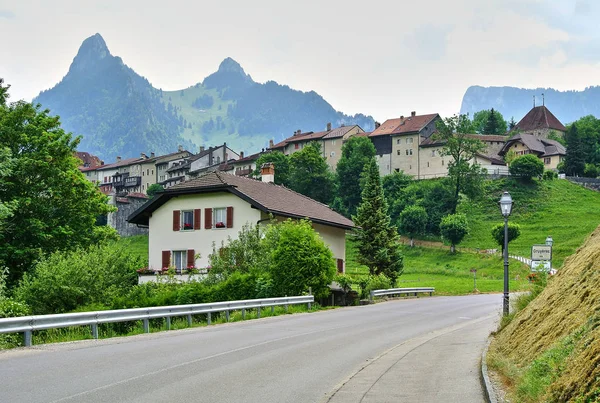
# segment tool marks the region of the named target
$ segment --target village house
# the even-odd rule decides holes
[[[268,150],[273,151],[279,151],[287,155],[301,150],[308,144],[312,142],[318,142],[321,147],[321,151],[322,155],[326,160],[330,168],[334,171],[341,156],[341,151],[343,143],[353,136],[365,132],[359,125],[342,126],[334,129],[330,123],[328,123],[325,131],[317,132],[310,132],[302,133],[300,129],[292,136],[276,144],[271,140]]]
[[[419,149],[421,142],[430,138],[435,131],[437,121],[442,118],[437,114],[418,115],[413,111],[410,116],[403,116],[399,118],[389,119],[375,129],[369,136],[376,149],[376,157],[381,177],[382,176],[401,171],[418,179],[423,179],[425,174],[421,174],[421,166]]]
[[[209,265],[209,256],[213,251],[213,247],[218,248],[230,238],[234,239],[245,224],[261,225],[269,222],[272,218],[276,220],[308,218],[311,222],[314,228],[333,252],[339,272],[344,272],[345,264],[345,233],[355,227],[352,221],[334,211],[325,205],[284,187],[274,184],[274,164],[266,164],[261,169],[262,181],[216,171],[207,173],[197,178],[176,185],[166,189],[133,213],[128,220],[131,224],[149,227],[149,267],[156,270],[165,267],[174,267],[179,271],[189,266],[204,268]]]
[[[219,171],[226,171],[226,172],[240,176],[249,177],[256,169],[256,162],[261,155],[265,153],[263,149],[263,151],[245,157],[243,152],[239,153],[240,158],[234,161],[228,162],[226,167],[222,167]]]
[[[559,163],[563,160],[566,155],[566,150],[564,146],[557,141],[545,138],[533,134],[519,133],[509,139],[499,153],[501,157],[506,156],[509,152],[513,152],[515,156],[519,156],[528,154],[532,154],[543,160],[545,169],[550,170],[556,170]]]

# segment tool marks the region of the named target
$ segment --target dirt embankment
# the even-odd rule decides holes
[[[499,355],[505,357],[519,368],[525,368],[551,347],[585,325],[587,329],[585,338],[569,357],[557,379],[553,380],[545,397],[549,401],[600,401],[600,227],[598,227],[578,251],[566,260],[564,266],[550,281],[542,293],[514,318],[512,322],[497,335],[489,350]]]

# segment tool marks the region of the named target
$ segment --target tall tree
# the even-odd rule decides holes
[[[444,144],[441,154],[445,156],[449,156],[453,159],[448,164],[448,173],[455,186],[455,200],[453,212],[455,214],[460,191],[465,188],[473,184],[468,183],[479,179],[480,167],[475,163],[470,163],[477,154],[485,149],[485,145],[479,140],[468,136],[458,130],[461,117],[454,114],[454,116],[437,122],[437,132],[435,138],[444,142]]]
[[[328,204],[332,201],[334,193],[334,176],[321,152],[321,145],[315,142],[312,142],[299,151],[290,156],[290,163],[291,171],[289,179],[289,187],[293,190],[320,202]],[[278,172],[276,166],[274,171]]]
[[[273,151],[261,155],[256,162],[256,170],[252,173],[255,178],[260,178],[260,170],[262,165],[266,163],[273,163],[275,168],[275,174],[274,183],[280,185],[289,187],[290,166],[290,162],[289,157],[282,153],[278,151]]]
[[[10,169],[0,174],[0,201],[11,208],[10,215],[0,230],[0,263],[8,267],[10,271],[10,282],[13,283],[42,256],[58,250],[66,250],[95,243],[104,229],[95,226],[97,217],[110,211],[106,198],[78,169],[79,161],[74,155],[80,138],[73,139],[61,129],[58,117],[49,116],[49,110],[41,110],[39,106],[21,101],[7,105],[7,87],[0,86],[0,98],[4,101],[0,106],[0,143],[4,148],[2,160],[4,164],[10,157]]]
[[[401,234],[410,237],[410,246],[414,247],[414,237],[424,234],[428,218],[426,210],[420,206],[413,205],[408,207],[400,214],[398,226]]]
[[[375,158],[371,158],[365,167],[363,174],[363,187],[361,197],[361,202],[353,219],[358,228],[356,232],[359,254],[359,262],[366,265],[372,275],[384,274],[394,282],[402,272],[403,264],[403,258],[399,248],[397,231],[391,223],[387,208],[387,204],[384,196],[378,167]]]
[[[333,204],[334,208],[343,214],[349,217],[355,214],[360,201],[361,188],[360,185],[360,178],[365,166],[375,155],[376,151],[372,142],[366,137],[351,137],[342,147],[342,155],[337,165],[335,173],[337,194]]]
[[[501,113],[497,111],[492,108],[491,110],[483,110],[475,113],[473,117],[473,123],[474,131],[479,134],[498,135],[506,133],[507,129],[507,124],[504,118]]]
[[[443,238],[448,241],[451,245],[451,253],[455,253],[456,249],[455,250],[456,245],[460,243],[469,232],[468,223],[466,216],[460,213],[446,216],[441,220],[440,227],[440,231]]]
[[[514,117],[511,117],[510,121],[508,123],[508,129],[509,131],[513,129],[515,128],[513,127],[515,127],[517,123],[514,119]]]
[[[579,176],[583,175],[585,168],[585,153],[577,127],[575,123],[569,126],[569,128],[566,134],[567,148],[564,163],[564,167],[565,173],[569,176]]]

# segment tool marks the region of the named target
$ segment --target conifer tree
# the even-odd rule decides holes
[[[396,230],[392,225],[382,187],[376,160],[372,157],[363,170],[363,179],[362,200],[353,219],[358,228],[356,232],[358,242],[359,262],[366,265],[372,275],[385,274],[394,284],[398,276],[402,273],[403,263],[403,258],[399,248],[398,237]]]
[[[564,163],[564,167],[566,175],[571,176],[579,176],[583,175],[585,168],[585,153],[577,127],[574,122],[569,128],[566,134],[567,148]]]

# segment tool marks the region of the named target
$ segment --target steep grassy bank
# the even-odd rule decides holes
[[[566,257],[574,253],[587,237],[600,223],[600,193],[586,189],[565,180],[539,181],[527,184],[508,179],[487,182],[484,198],[477,202],[464,201],[459,209],[467,214],[471,232],[459,246],[483,249],[498,248],[490,234],[491,228],[496,224],[503,222],[497,202],[504,190],[509,191],[514,201],[513,213],[509,220],[521,226],[521,236],[509,245],[509,253],[530,257],[532,244],[543,244],[547,236],[551,235],[554,239],[553,256],[553,266],[559,268]]]
[[[600,226],[573,256],[566,259],[564,266],[548,283],[543,292],[523,310],[519,312],[509,324],[496,335],[490,347],[487,363],[503,376],[513,401],[526,402],[595,402],[600,401]]]

